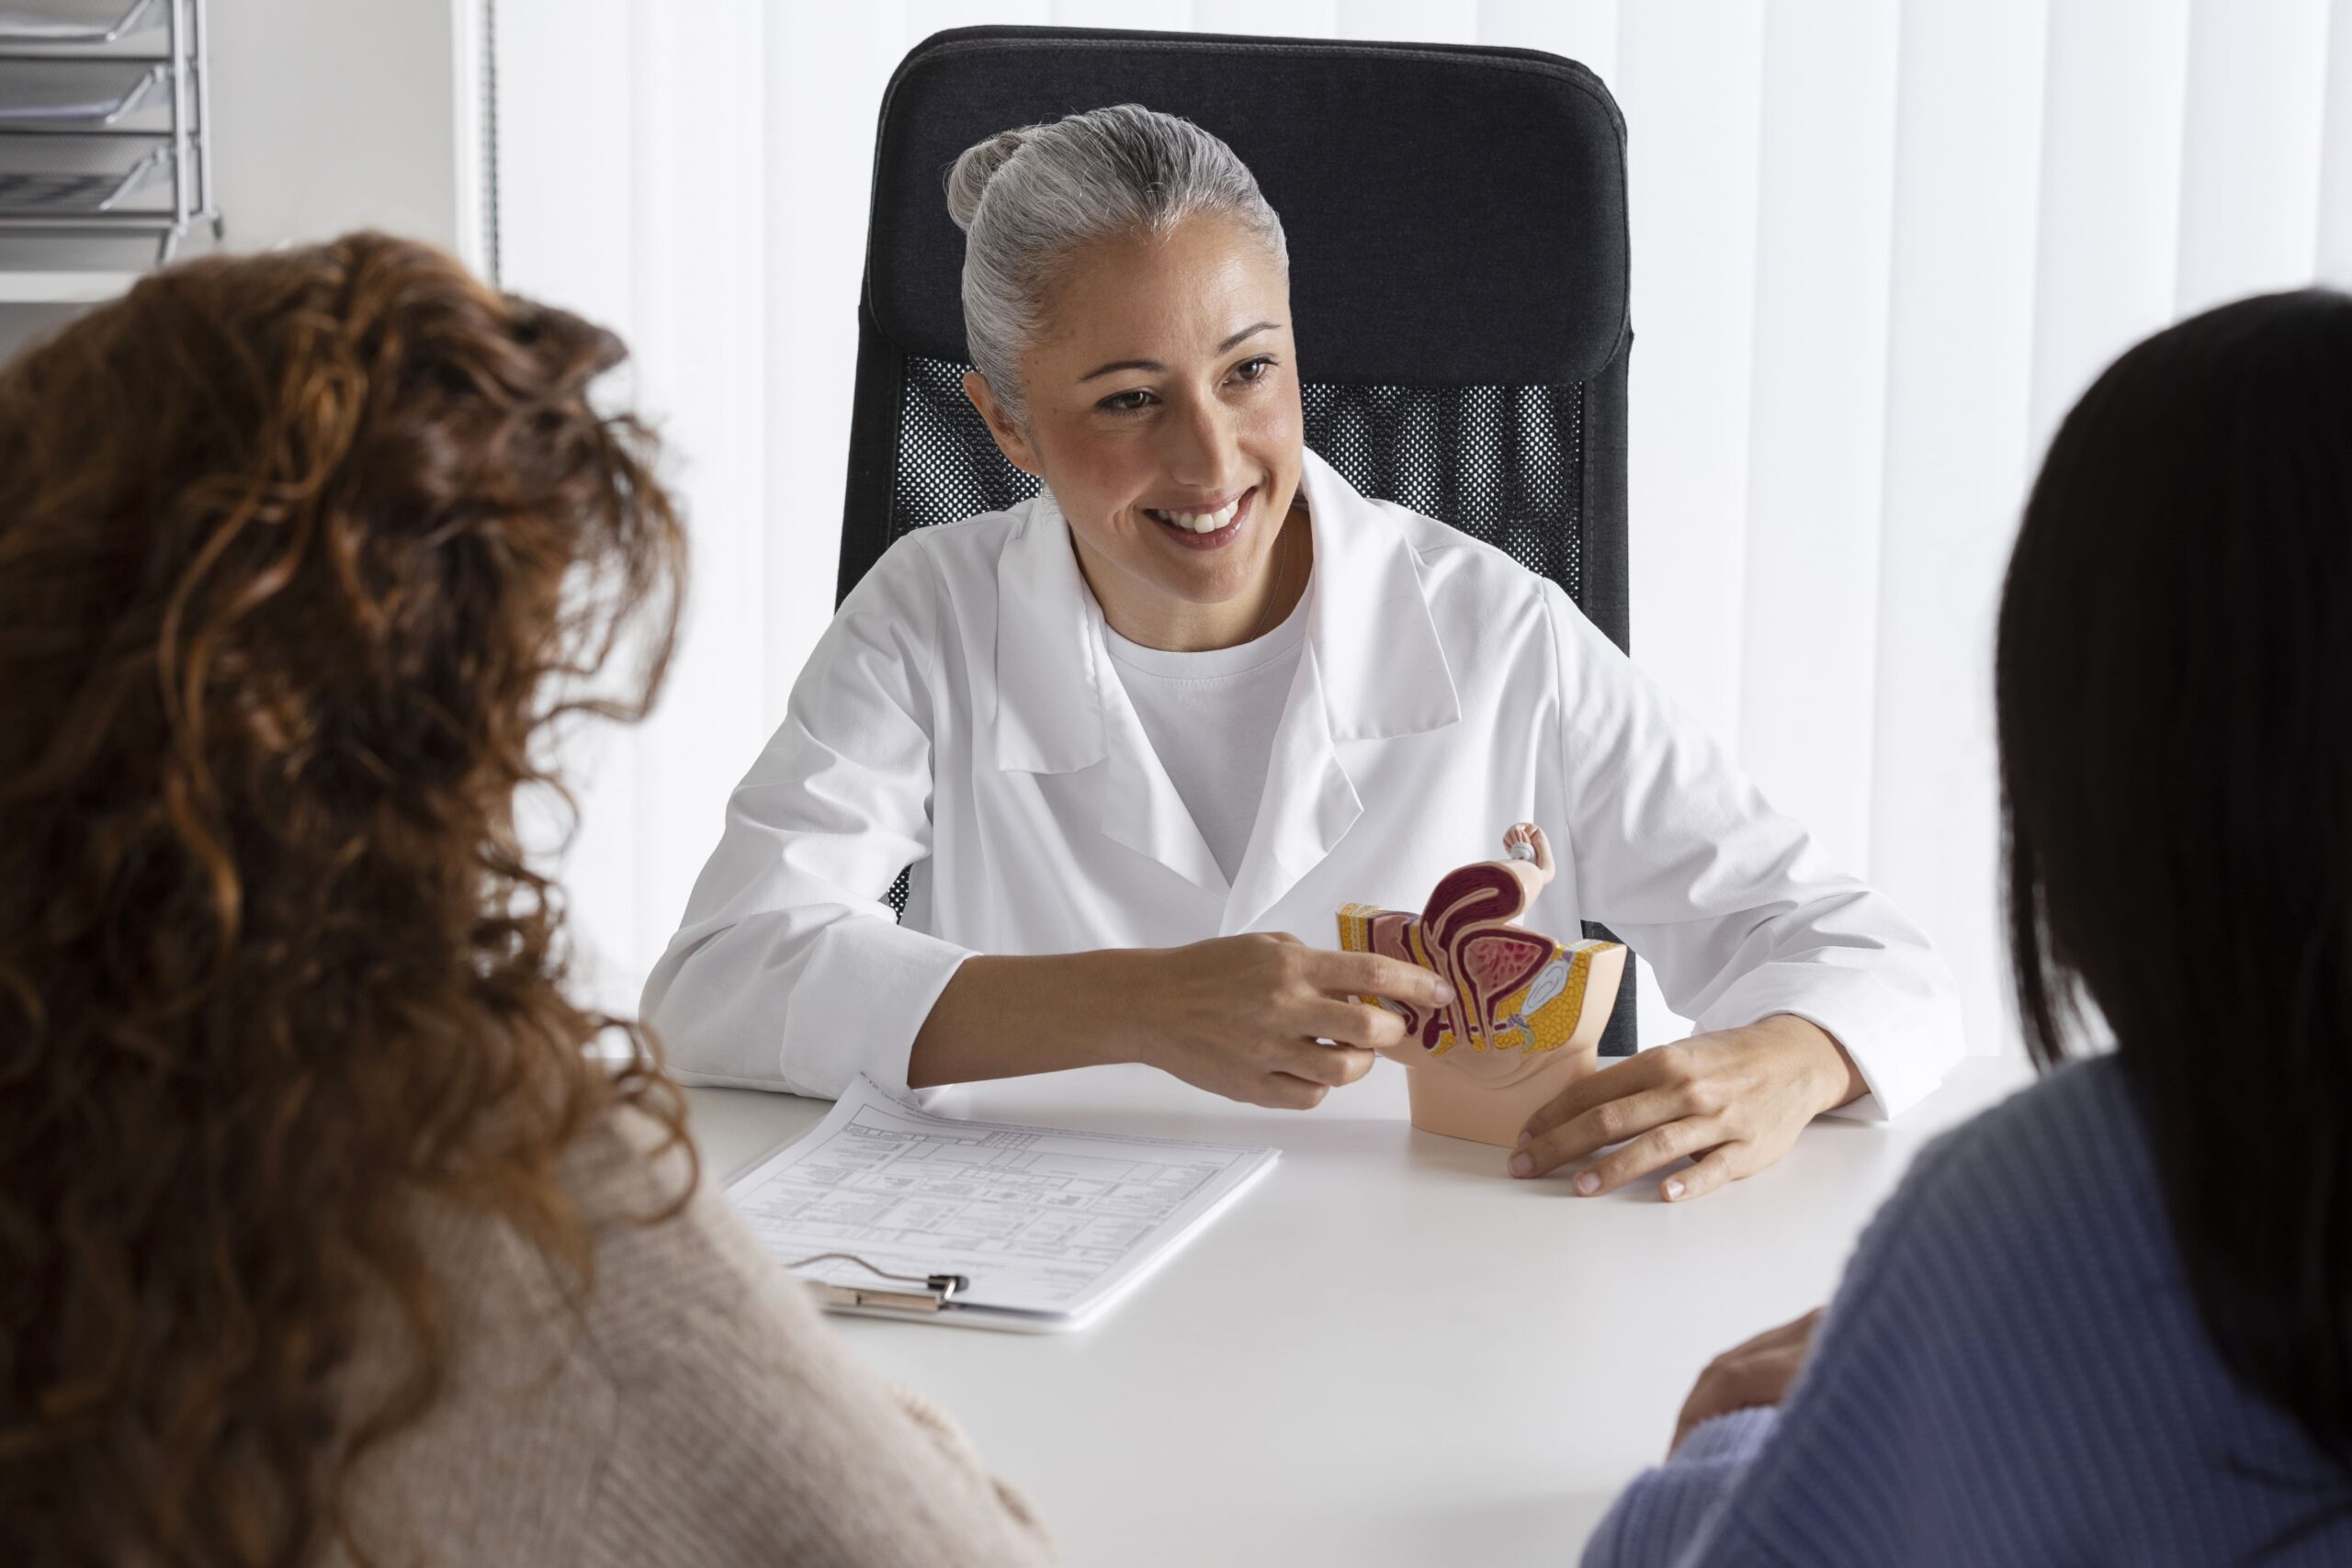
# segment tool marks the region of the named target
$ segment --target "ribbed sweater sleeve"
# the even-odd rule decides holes
[[[1905,1267],[1910,1217],[1932,1188],[1941,1148],[1931,1148],[1869,1226],[1815,1339],[1809,1363],[1780,1412],[1756,1410],[1717,1419],[1697,1429],[1668,1463],[1636,1479],[1603,1522],[1584,1556],[1585,1568],[1740,1562],[1873,1563],[1908,1561],[1886,1540],[1879,1512],[1917,1436],[1904,1413],[1924,1400],[1925,1391],[1897,1382],[1878,1382],[1901,1358],[1887,1340],[1908,1328],[1903,1314],[1880,1305],[1889,1280]],[[1780,1529],[1758,1529],[1758,1518],[1778,1521],[1826,1555],[1788,1558]]]
[[[1702,1528],[1766,1442],[1779,1417],[1771,1409],[1748,1409],[1713,1418],[1693,1430],[1668,1464],[1648,1472],[1622,1496],[1587,1546],[1584,1562],[1617,1568],[1668,1568]]]

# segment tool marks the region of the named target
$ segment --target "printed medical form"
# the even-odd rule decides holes
[[[729,1199],[768,1253],[787,1266],[823,1252],[852,1254],[872,1269],[840,1258],[794,1269],[804,1279],[840,1285],[872,1285],[876,1270],[915,1278],[956,1273],[969,1281],[957,1299],[968,1308],[1047,1316],[1059,1327],[1091,1316],[1133,1285],[1144,1272],[1272,1166],[1279,1151],[1267,1148],[972,1122],[933,1115],[895,1101],[862,1076],[818,1128],[755,1168],[729,1189]]]

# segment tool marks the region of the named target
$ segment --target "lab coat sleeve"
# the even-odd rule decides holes
[[[1962,1053],[1956,982],[1921,932],[1879,892],[1826,866],[1807,831],[1772,808],[1724,750],[1686,716],[1555,588],[1549,595],[1559,654],[1570,836],[1579,902],[1588,919],[1605,924],[1652,965],[1669,1005],[1703,1032],[1736,1027],[1781,1012],[1805,1018],[1836,1037],[1852,1057],[1871,1091],[1840,1113],[1873,1119],[1895,1115],[1930,1092]]]
[[[909,1098],[908,1063],[915,1035],[968,950],[898,924],[884,897],[900,871],[930,854],[934,690],[942,625],[935,578],[916,535],[890,549],[843,603],[796,682],[784,721],[729,802],[723,835],[695,884],[682,924],[647,982],[641,1010],[664,1042],[678,1077],[689,1084],[753,1087],[836,1099],[862,1070],[888,1093]]]

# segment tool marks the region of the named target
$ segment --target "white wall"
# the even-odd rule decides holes
[[[605,315],[637,344],[644,400],[664,421],[696,539],[698,595],[670,705],[643,735],[606,743],[571,874],[615,1005],[658,953],[718,827],[725,794],[761,744],[831,607],[874,117],[891,66],[930,31],[984,20],[1512,43],[1580,58],[1610,83],[1629,120],[1634,258],[1632,621],[1635,658],[1735,749],[1769,794],[1922,921],[1960,972],[1975,1049],[2010,1046],[1997,916],[1990,683],[1991,616],[2018,508],[2041,445],[2090,376],[2133,339],[2222,298],[2323,276],[2352,282],[2352,0],[872,0],[857,6],[768,6],[757,0],[503,0],[507,281]],[[1645,998],[1645,1038],[1678,1032],[1651,990]]]
[[[481,25],[479,0],[215,0],[209,8],[216,196],[224,218],[223,249],[253,251],[373,227],[431,241],[480,265],[481,168],[474,41]],[[40,268],[140,264],[153,257],[152,241],[0,241],[0,265]],[[0,304],[0,358],[74,313],[60,307]],[[180,256],[203,254],[213,243],[201,228],[183,242]]]
[[[213,0],[210,10],[218,194],[230,249],[255,250],[375,227],[432,242],[480,264],[474,231],[480,209],[471,58],[479,13],[472,0]]]
[[[791,34],[753,0],[680,6],[503,0],[497,9],[502,276],[506,287],[573,308],[619,331],[633,349],[626,394],[668,438],[666,474],[694,536],[688,620],[661,708],[636,731],[595,726],[567,746],[564,761],[583,818],[577,848],[555,864],[572,897],[577,979],[602,1007],[633,1012],[643,976],[674,929],[693,879],[716,840],[725,796],[764,739],[783,692],[829,613],[845,448],[812,433],[838,404],[844,434],[853,338],[830,330],[854,311],[854,294],[796,288],[797,254],[834,255],[837,238],[820,228],[825,208],[798,212],[769,178],[806,164],[829,178],[842,142],[812,126],[808,141],[771,158],[800,93],[780,54]],[[855,6],[808,8],[805,25],[831,35]]]

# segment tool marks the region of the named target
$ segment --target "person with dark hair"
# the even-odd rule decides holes
[[[1929,1146],[1869,1230],[1830,1307],[1719,1358],[1685,1404],[1670,1461],[1632,1484],[1585,1552],[1586,1564],[2337,1563],[2352,1561],[2352,297],[2315,290],[2239,301],[2170,328],[2127,353],[2089,390],[2058,432],[2025,513],[1999,614],[1996,681],[2011,947],[2020,1019],[2042,1082]],[[2104,1022],[2112,1051],[2086,1051],[2085,1002]]]
[[[806,1299],[698,1180],[683,1100],[640,1028],[567,999],[559,894],[525,859],[514,830],[517,791],[556,785],[537,758],[559,715],[641,716],[668,661],[684,541],[640,427],[592,406],[590,384],[623,356],[615,338],[574,316],[488,290],[433,249],[365,233],[319,247],[196,262],[153,276],[0,369],[0,1562],[288,1568],[321,1562],[629,1564],[1038,1562],[1043,1534],[933,1410],[893,1395],[845,1355]],[[589,699],[581,689],[639,618],[650,653],[627,698]]]

